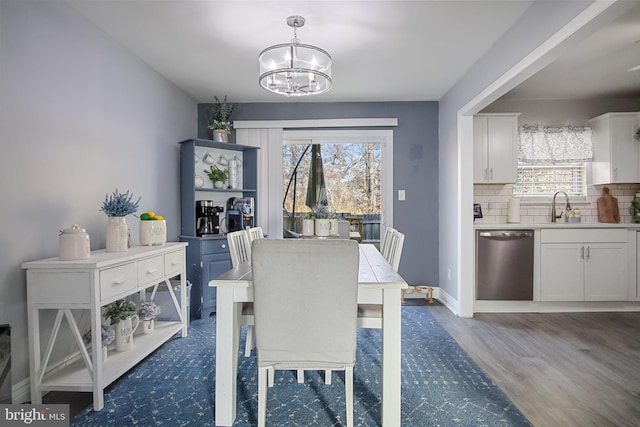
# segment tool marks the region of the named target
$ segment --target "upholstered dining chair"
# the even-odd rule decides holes
[[[397,272],[399,265],[405,237],[404,234],[392,228],[388,227],[385,231],[385,237],[382,243],[384,250],[380,249],[382,254],[393,269]],[[382,328],[382,304],[360,304],[358,307],[358,326],[364,328]],[[404,300],[404,290],[403,292],[403,302]]]
[[[232,266],[236,267],[244,262],[249,262],[251,258],[251,245],[248,234],[244,229],[226,234],[231,256]],[[246,335],[244,353],[245,357],[250,356],[254,341],[253,334],[254,317],[253,314],[253,303],[243,303],[240,324],[248,326]]]
[[[247,326],[247,330],[245,342],[244,356],[249,357],[253,348],[255,347],[253,311],[253,303],[244,303],[242,309],[242,318]],[[258,226],[245,229],[249,245],[255,240],[264,238],[264,234],[262,228],[259,226]]]
[[[346,426],[353,426],[353,370],[356,355],[357,309],[359,250],[356,241],[338,239],[321,241],[317,240],[263,239],[252,242],[252,268],[258,375],[258,427],[264,427],[266,420],[267,384],[272,385],[271,378],[275,370],[345,370]]]

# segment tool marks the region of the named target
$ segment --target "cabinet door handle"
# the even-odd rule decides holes
[[[590,249],[587,245],[586,250],[586,259],[589,260],[590,258]]]
[[[221,244],[221,248],[225,249],[226,248],[226,244]]]

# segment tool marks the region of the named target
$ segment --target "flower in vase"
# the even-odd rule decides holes
[[[108,217],[123,217],[136,212],[141,198],[139,197],[137,201],[133,202],[133,194],[128,191],[125,193],[120,193],[117,189],[110,195],[106,195],[101,209]]]
[[[102,346],[105,346],[113,342],[115,338],[115,332],[111,326],[103,324],[101,327],[101,338]],[[92,336],[91,335],[91,330],[87,330],[83,335],[83,339],[86,344],[91,343]]]
[[[152,301],[142,301],[138,310],[138,314],[141,320],[149,320],[154,319],[161,313],[161,309],[157,304]]]

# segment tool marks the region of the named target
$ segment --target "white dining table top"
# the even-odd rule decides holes
[[[369,286],[378,288],[382,286],[386,288],[395,287],[405,290],[408,286],[404,279],[393,269],[373,244],[359,244],[360,257],[359,258],[359,277],[358,282],[360,286],[365,288]],[[250,262],[245,262],[210,281],[208,286],[221,287],[252,287],[252,274]]]

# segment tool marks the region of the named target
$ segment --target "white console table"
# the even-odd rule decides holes
[[[61,261],[56,257],[43,260],[23,263],[22,268],[27,269],[27,288],[31,397],[32,403],[41,404],[43,392],[54,390],[93,392],[94,411],[101,410],[104,405],[104,389],[177,333],[181,331],[183,337],[187,335],[187,317],[185,255],[186,243],[168,243],[161,246],[143,246],[133,247],[126,252],[92,251],[89,260]],[[109,351],[107,359],[103,360],[101,341],[102,306],[139,292],[144,299],[146,290],[153,288],[150,300],[154,298],[158,285],[165,282],[178,316],[176,321],[156,321],[155,330],[152,334],[142,334],[140,328],[134,337],[134,348],[124,352]],[[79,350],[53,367],[50,359],[64,318]],[[90,310],[92,337],[90,355],[83,342],[80,331],[71,310]],[[41,353],[40,310],[57,310],[45,350]],[[176,297],[168,279],[180,275],[180,302]]]

